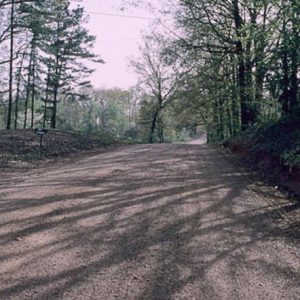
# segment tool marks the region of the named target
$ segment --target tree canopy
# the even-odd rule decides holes
[[[83,7],[71,5],[69,0],[34,1],[2,0],[0,4],[0,111],[2,127],[11,128],[32,128],[40,123],[45,127],[84,128],[89,131],[99,128],[124,135],[129,133],[143,141],[154,142],[171,141],[183,135],[196,133],[198,126],[207,128],[209,142],[221,141],[251,127],[286,118],[298,118],[300,114],[299,85],[300,37],[300,2],[293,0],[176,0],[164,0],[164,8],[157,17],[160,30],[153,30],[148,32],[140,49],[140,55],[130,61],[139,78],[137,86],[126,91],[117,89],[105,90],[94,89],[87,78],[92,71],[84,62],[90,60],[102,63],[101,59],[91,51],[95,38],[84,28],[85,18]],[[173,25],[170,29],[163,19],[173,19]],[[75,111],[81,108],[80,119],[76,121]],[[124,1],[139,5],[146,1]]]

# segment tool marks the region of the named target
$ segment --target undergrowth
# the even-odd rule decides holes
[[[300,167],[300,118],[297,119],[281,120],[275,123],[266,123],[259,126],[254,126],[243,132],[239,135],[224,143],[226,144],[230,144],[231,147],[237,146],[247,149],[247,155],[249,155],[250,159],[259,160],[259,157],[264,156],[268,156],[279,159],[280,163],[283,165],[291,168],[296,167]]]

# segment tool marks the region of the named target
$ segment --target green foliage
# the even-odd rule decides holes
[[[92,134],[88,134],[85,132],[76,132],[76,134],[74,134],[74,141],[75,139],[74,145],[79,148],[83,148],[84,149],[88,143],[90,143],[92,141],[96,141],[105,146],[110,145],[118,143],[117,142],[116,138],[110,134],[106,132],[96,131],[98,132],[96,132]]]
[[[3,44],[7,44],[1,37],[10,38],[13,56],[9,57],[4,53],[0,52],[0,67],[5,66],[5,60],[14,61],[13,76],[9,82],[13,81],[13,85],[9,87],[8,91],[0,94],[5,99],[9,94],[9,109],[5,116],[8,121],[14,118],[15,127],[33,127],[40,123],[40,114],[43,114],[43,126],[56,127],[58,107],[64,98],[70,98],[80,101],[86,97],[86,89],[92,87],[87,77],[93,70],[85,66],[86,60],[92,60],[100,63],[104,62],[91,52],[95,39],[83,26],[86,20],[83,7],[71,5],[71,0],[40,0],[38,1],[16,1],[14,5],[8,1],[4,8],[0,6],[0,15],[5,15],[8,23],[6,28],[0,28],[0,51]],[[8,69],[4,68],[0,76],[0,93],[6,86]],[[11,8],[14,8],[15,12],[9,19]],[[13,32],[9,35],[8,29]],[[41,110],[41,102],[43,107]]]
[[[191,1],[181,0],[179,6],[173,8],[179,34],[164,52],[169,54],[168,61],[176,61],[180,58],[182,69],[187,79],[181,87],[178,106],[191,113],[185,119],[188,120],[203,121],[208,131],[209,140],[213,143],[222,141],[250,127],[263,125],[270,121],[277,121],[283,116],[299,115],[299,71],[300,55],[299,51],[300,19],[299,1],[271,1],[221,0]],[[184,115],[179,112],[179,117]]]
[[[103,89],[91,90],[87,92],[87,98],[79,102],[73,99],[66,99],[63,104],[59,109],[58,114],[58,128],[65,130],[73,130],[90,134],[102,135],[105,134],[116,137],[118,139],[129,139],[133,140],[138,138],[136,123],[137,114],[136,99],[133,91],[128,91],[119,89]]]
[[[1,127],[11,114],[7,108],[13,95],[12,113],[16,127],[45,126],[89,133],[105,133],[132,141],[168,142],[186,139],[194,134],[198,128],[207,127],[209,142],[216,143],[235,136],[243,129],[256,141],[253,151],[267,152],[279,156],[291,164],[298,152],[298,144],[290,144],[279,132],[286,129],[278,120],[297,118],[300,114],[299,78],[300,52],[300,18],[299,1],[213,0],[179,0],[177,6],[170,2],[166,11],[173,14],[177,34],[173,39],[154,32],[147,35],[139,58],[131,63],[139,76],[140,86],[128,91],[116,89],[93,91],[87,77],[92,71],[83,64],[85,59],[101,62],[91,51],[95,39],[83,26],[85,21],[83,7],[73,6],[69,0],[41,0],[15,3],[16,14],[11,19],[10,0],[0,10],[0,78],[0,101]],[[14,63],[13,90],[10,86],[8,94],[8,70],[5,60]],[[13,56],[9,57],[9,39],[15,43]],[[261,136],[270,139],[270,143],[256,139]]]
[[[189,140],[194,135],[197,124],[193,118],[190,118],[189,112],[182,110],[182,101],[177,101],[175,98],[170,105],[160,112],[153,138],[153,142],[157,143],[162,141],[166,143],[179,142],[184,142]],[[138,139],[146,143],[147,143],[150,132],[152,120],[152,117],[155,111],[155,99],[152,97],[144,95],[144,97],[140,103],[139,118],[138,117],[137,127]]]
[[[250,128],[241,134],[229,141],[230,144],[246,149],[250,158],[255,162],[259,160],[263,156],[267,156],[279,160],[282,165],[290,167],[300,166],[300,119],[284,119],[279,121],[266,123]]]

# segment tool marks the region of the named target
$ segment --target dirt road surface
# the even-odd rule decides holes
[[[161,299],[252,299],[300,299],[300,268],[299,231],[278,214],[279,208],[268,199],[256,192],[247,174],[230,163],[221,151],[206,145],[137,145],[122,147],[108,153],[96,154],[72,161],[62,161],[51,166],[46,165],[33,170],[2,173],[0,181],[0,299]]]

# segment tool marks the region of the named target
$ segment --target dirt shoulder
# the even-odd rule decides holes
[[[66,132],[55,130],[48,130],[45,135],[42,136],[42,145],[40,139],[42,135],[36,134],[34,130],[29,129],[23,130],[19,129],[17,130],[0,130],[0,168],[31,168],[36,166],[46,159],[51,160],[65,158],[69,156],[80,155],[84,155],[84,152],[89,152],[103,150],[108,147],[113,147],[119,145],[119,143],[111,137],[106,135],[98,136],[86,135],[73,132]]]
[[[224,146],[232,150],[247,165],[260,171],[264,178],[283,191],[287,192],[291,195],[300,197],[300,119],[293,119],[281,120],[275,123],[271,123],[265,126],[261,127],[254,126],[236,136],[224,142]]]
[[[287,219],[281,212],[285,206],[285,216],[300,209],[288,200],[286,205],[276,203],[276,190],[263,185],[268,192],[261,194],[256,187],[262,185],[245,170],[233,164],[224,152],[206,145],[136,145],[123,147],[113,151],[91,155],[31,170],[25,173],[16,172],[0,179],[0,299],[188,299],[300,299],[300,245],[299,218]]]

